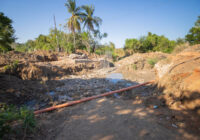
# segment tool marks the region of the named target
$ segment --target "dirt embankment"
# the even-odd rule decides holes
[[[47,79],[47,80],[66,75],[75,74],[84,70],[88,70],[93,69],[97,67],[97,63],[92,63],[92,61],[89,62],[91,63],[76,63],[75,59],[78,59],[75,57],[70,57],[69,55],[62,53],[59,54],[46,52],[40,52],[28,53],[10,52],[10,53],[3,55],[0,56],[1,63],[0,64],[0,73],[5,73],[7,74],[16,76],[24,80],[38,80]],[[85,55],[76,55],[81,57],[77,58],[80,59],[82,58],[85,59],[88,57]]]
[[[119,72],[123,74],[125,78],[134,81],[143,82],[153,80],[155,79],[155,70],[153,69],[155,64],[159,61],[166,58],[169,55],[164,53],[158,52],[152,52],[150,53],[136,53],[119,61],[115,64],[117,68],[117,72]]]
[[[166,104],[172,109],[179,110],[195,110],[200,116],[200,52],[196,51],[199,49],[200,51],[200,46],[195,46],[193,50],[192,47],[187,49],[177,54],[166,57],[168,58],[157,63],[155,67],[157,71],[157,84],[158,88],[164,92],[163,98],[166,100]]]
[[[153,52],[151,53],[136,53],[117,62],[116,64],[119,66],[124,66],[120,68],[123,68],[121,69],[128,70],[140,70],[151,69],[153,68],[153,64],[152,64],[148,61],[153,60],[158,61],[162,59],[164,59],[169,55],[164,53],[158,52]]]

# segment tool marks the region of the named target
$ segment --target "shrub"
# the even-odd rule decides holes
[[[9,105],[11,106],[4,105],[6,104],[1,104],[0,109],[0,139],[2,139],[3,138],[5,134],[9,134],[16,131],[12,128],[13,124],[20,123],[22,123],[22,128],[24,133],[31,132],[33,132],[35,127],[36,127],[36,122],[34,117],[34,113],[26,108],[27,107],[22,107],[19,109],[18,110],[15,106]]]
[[[11,71],[9,72],[14,71],[17,69],[19,62],[20,61],[16,60],[12,62],[12,63],[5,66],[4,67],[5,72],[6,71]]]
[[[156,58],[151,58],[147,59],[148,64],[150,64],[153,68],[154,66],[158,61],[158,59]]]
[[[112,54],[112,58],[115,63],[118,59],[118,56],[114,51]]]

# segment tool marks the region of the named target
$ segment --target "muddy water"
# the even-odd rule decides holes
[[[123,81],[124,78],[122,74],[120,73],[112,73],[108,75],[107,75],[106,79],[110,81],[109,82],[116,84],[117,83],[121,81]]]
[[[123,81],[124,78],[122,74],[120,73],[112,73],[108,75],[107,75],[106,79],[110,82],[114,84],[118,84],[116,83]],[[120,98],[120,97],[116,92],[114,95],[115,98]]]

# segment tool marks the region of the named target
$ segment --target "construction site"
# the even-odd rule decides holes
[[[6,54],[0,54],[0,103],[11,104],[19,107],[25,106],[34,111],[37,127],[35,132],[25,136],[25,139],[39,139],[62,140],[97,139],[101,140],[124,139],[161,139],[166,140],[171,139],[192,140],[196,140],[200,139],[200,69],[200,45],[195,45],[176,53],[168,54],[159,52],[141,53],[135,53],[114,63],[107,55],[98,55],[82,51],[78,51],[73,54],[39,51],[40,52],[24,53],[12,51]],[[154,66],[149,62],[150,58],[159,60]],[[21,139],[23,135],[17,134],[16,139]],[[19,127],[17,124],[12,127]]]
[[[0,0],[0,140],[200,140],[200,14],[200,0],[125,0],[121,1],[111,0],[36,0],[29,1],[24,0]]]

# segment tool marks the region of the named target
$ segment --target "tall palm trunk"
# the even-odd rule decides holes
[[[74,52],[76,52],[76,41],[75,32],[73,32],[73,37],[74,41],[73,39],[74,47]]]

